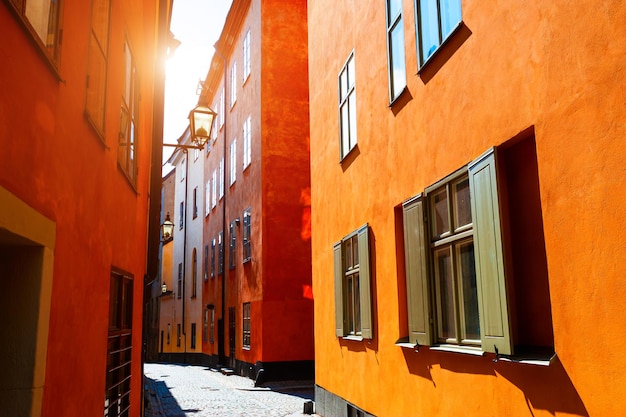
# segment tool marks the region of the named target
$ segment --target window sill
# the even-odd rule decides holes
[[[408,92],[408,87],[405,85],[400,93],[395,97],[391,99],[388,107],[391,108],[393,108],[395,104],[399,102],[402,97]]]
[[[456,353],[473,355],[474,356],[485,356],[486,353],[479,348],[470,347],[466,346],[444,345],[438,345],[434,346],[430,346],[430,350],[435,351],[440,351]]]
[[[350,335],[348,335],[346,336],[339,337],[344,340],[351,341],[360,342],[364,340],[364,338],[360,336]]]
[[[550,366],[556,361],[557,355],[553,348],[522,347],[516,347],[517,352],[513,355],[496,355],[495,362],[507,362],[539,366]]]

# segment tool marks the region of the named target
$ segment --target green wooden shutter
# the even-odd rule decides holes
[[[512,354],[513,350],[509,322],[507,295],[502,244],[497,178],[495,148],[492,148],[468,165],[471,199],[471,207],[474,232],[475,261],[476,267],[482,349],[487,352],[498,352],[502,354]]]
[[[342,337],[345,335],[344,330],[345,326],[344,325],[343,288],[343,278],[344,272],[343,268],[342,245],[340,241],[334,245],[334,254],[335,296],[335,307],[336,329],[336,337]]]
[[[373,334],[372,305],[370,286],[370,259],[369,236],[369,228],[366,224],[358,230],[359,277],[359,283],[361,318],[361,337],[368,339],[373,339]]]
[[[407,291],[407,300],[409,335],[409,342],[420,345],[430,345],[432,335],[430,323],[430,301],[429,280],[427,267],[428,263],[428,249],[426,245],[424,222],[424,202],[421,195],[407,202],[403,206],[404,242]]]

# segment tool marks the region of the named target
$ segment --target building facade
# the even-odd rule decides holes
[[[188,149],[180,148],[175,150],[169,161],[176,168],[163,179],[164,205],[162,211],[166,214],[169,210],[171,220],[174,224],[173,236],[164,242],[162,260],[162,291],[160,297],[160,350],[160,360],[179,361],[187,363],[200,363],[200,355],[202,351],[201,339],[202,309],[201,284],[202,280],[202,254],[203,218],[202,213],[204,193],[203,186],[203,152],[198,149]],[[179,140],[179,144],[187,146],[192,145],[188,128]]]
[[[308,4],[311,150],[312,268],[315,296],[316,412],[323,416],[496,415],[620,415],[626,413],[626,403],[619,394],[626,383],[626,361],[614,346],[626,341],[626,330],[622,324],[624,285],[625,210],[625,97],[626,7],[622,1],[588,2],[499,2],[396,0],[369,2],[319,0]]]
[[[213,131],[213,140],[202,156],[205,160],[204,183],[205,204],[202,210],[204,229],[202,298],[203,302],[203,354],[211,363],[225,365],[239,373],[257,379],[313,376],[313,306],[310,265],[310,202],[306,0],[294,2],[235,0],[230,9],[199,100],[209,104],[218,114]]]
[[[164,59],[171,5],[166,1],[117,2],[105,0],[86,2],[20,0],[0,3],[0,23],[7,40],[0,48],[0,164],[0,238],[3,292],[0,303],[5,326],[0,358],[3,370],[0,386],[0,415],[15,416],[78,416],[93,415],[140,416],[142,405],[142,320],[144,281],[149,282],[148,232],[157,222],[149,223],[151,160],[161,158],[160,146],[153,146],[153,137],[160,137],[163,78],[159,69]]]

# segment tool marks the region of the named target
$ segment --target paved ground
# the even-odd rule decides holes
[[[313,400],[313,381],[295,381],[275,383],[270,383],[255,388],[253,380],[235,375],[228,376],[206,367],[171,364],[145,364],[146,404],[145,417],[249,417],[287,417],[303,416],[304,403]]]

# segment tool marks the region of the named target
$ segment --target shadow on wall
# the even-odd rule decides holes
[[[498,378],[502,377],[514,384],[523,393],[530,415],[534,415],[532,410],[546,410],[555,416],[556,412],[579,416],[588,417],[589,415],[582,400],[558,357],[553,360],[550,366],[541,366],[500,361],[493,363],[493,354],[483,357],[464,355],[460,358],[458,354],[446,352],[436,352],[422,346],[417,353],[408,349],[403,350],[408,369],[411,374],[419,376],[432,382],[434,388],[446,389],[438,385],[436,380],[431,373],[432,365],[436,363],[442,368],[456,373],[479,374],[486,375]]]
[[[498,362],[495,367],[496,373],[508,380],[519,388],[524,394],[529,410],[537,409],[549,411],[554,416],[556,412],[588,417],[589,415],[583,402],[562,364],[557,357],[549,367],[537,366],[524,366],[524,371],[520,372],[520,364]]]

